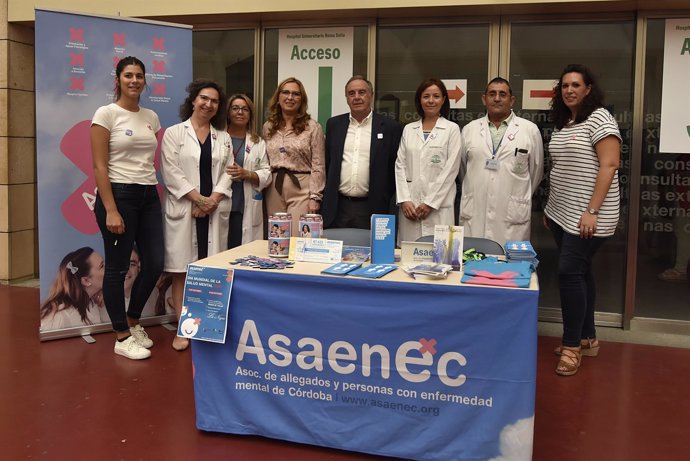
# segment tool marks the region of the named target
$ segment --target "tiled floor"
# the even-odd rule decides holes
[[[156,343],[151,360],[137,362],[113,355],[110,334],[96,335],[97,343],[89,345],[79,338],[39,343],[38,338],[38,289],[0,286],[0,312],[8,331],[0,340],[0,459],[13,460],[33,459],[52,460],[253,460],[260,461],[371,460],[384,458],[253,437],[204,433],[195,429],[190,352],[177,353],[169,346],[173,333],[159,326],[146,329]],[[553,372],[557,358],[552,351],[559,339],[545,336],[539,338],[534,451],[534,460],[582,461],[687,460],[690,447],[690,349],[685,349],[607,342],[603,344],[598,358],[585,358],[580,372],[572,378],[560,378]]]

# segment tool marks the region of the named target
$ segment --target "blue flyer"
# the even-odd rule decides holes
[[[359,268],[363,263],[353,263],[341,262],[329,267],[320,272],[324,274],[335,275],[346,275],[350,272],[354,270]]]
[[[371,219],[371,240],[372,244],[371,253],[371,262],[374,264],[391,264],[394,262],[395,242],[395,215],[372,214]]]
[[[234,269],[225,269],[210,267],[205,267],[189,264],[185,284],[182,310],[178,328],[177,336],[198,340],[220,343],[224,343],[227,329],[229,303],[232,289],[234,274]]]
[[[383,276],[392,271],[397,269],[397,265],[385,264],[373,264],[366,267],[361,268],[349,273],[349,275],[360,277],[371,278],[379,278]]]

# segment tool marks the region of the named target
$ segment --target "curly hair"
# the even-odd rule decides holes
[[[219,102],[216,114],[211,118],[210,122],[213,127],[218,130],[225,130],[227,116],[226,118],[225,94],[223,88],[212,80],[204,79],[196,79],[188,85],[186,89],[188,95],[179,108],[179,116],[182,121],[186,120],[191,117],[193,110],[193,103],[202,89],[211,88],[217,91],[219,95]]]
[[[267,121],[268,129],[267,138],[271,138],[279,129],[283,127],[285,123],[279,103],[280,93],[285,85],[289,83],[293,83],[297,84],[302,95],[299,109],[292,126],[294,132],[298,135],[306,129],[307,124],[311,117],[308,113],[308,100],[306,92],[302,82],[294,77],[288,77],[279,84],[271,98],[269,104],[270,114]]]
[[[590,88],[589,94],[585,96],[580,107],[578,109],[574,123],[579,123],[585,120],[597,109],[603,106],[604,97],[603,92],[592,72],[586,66],[579,64],[568,64],[562,72],[557,84],[554,88],[554,95],[551,102],[551,118],[556,128],[560,130],[568,123],[572,115],[570,110],[564,102],[561,89],[563,78],[567,73],[576,73],[581,74],[584,84]]]
[[[423,92],[428,88],[435,85],[440,89],[442,94],[445,99],[440,111],[440,115],[446,118],[448,118],[450,111],[450,103],[447,90],[444,84],[440,79],[434,78],[428,78],[422,82],[416,90],[415,99],[415,106],[418,114],[423,120],[424,116],[424,111],[421,104],[421,97]]]
[[[228,99],[226,108],[227,110],[227,122],[229,127],[230,123],[231,108],[232,104],[235,100],[240,99],[244,101],[249,109],[249,120],[247,128],[247,132],[250,136],[251,141],[255,143],[259,142],[260,137],[257,132],[255,125],[255,107],[251,99],[248,95],[244,94],[232,94]]]
[[[92,268],[89,259],[94,250],[90,247],[83,247],[67,254],[62,260],[59,266],[56,277],[50,289],[48,296],[41,306],[40,311],[41,319],[58,310],[62,304],[63,309],[75,308],[78,312],[83,323],[91,324],[87,316],[90,304],[90,297],[82,285],[81,278],[89,275]]]

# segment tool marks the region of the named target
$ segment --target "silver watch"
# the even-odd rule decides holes
[[[587,211],[589,213],[596,216],[597,215],[599,214],[599,210],[594,208],[588,208]]]

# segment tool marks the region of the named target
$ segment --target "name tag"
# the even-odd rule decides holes
[[[485,166],[486,169],[496,171],[494,170],[498,170],[499,166],[499,163],[497,159],[493,158],[487,160]]]

